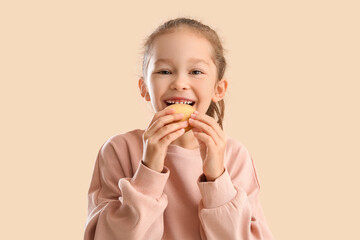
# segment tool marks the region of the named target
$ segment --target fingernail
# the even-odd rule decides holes
[[[196,114],[200,113],[199,112],[195,110],[194,113]]]

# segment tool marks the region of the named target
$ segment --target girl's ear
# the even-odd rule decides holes
[[[138,86],[140,90],[140,93],[143,98],[145,98],[146,101],[150,101],[150,97],[148,92],[146,84],[143,78],[144,77],[141,77],[138,82]]]
[[[212,98],[213,103],[214,102],[217,102],[223,99],[225,95],[228,85],[228,81],[226,79],[222,79],[216,83],[214,95]]]

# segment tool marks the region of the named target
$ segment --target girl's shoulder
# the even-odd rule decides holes
[[[142,151],[143,144],[142,139],[142,137],[144,130],[140,129],[134,129],[136,130],[127,131],[129,132],[118,133],[109,137],[102,145],[100,149],[101,154],[105,154],[108,152],[124,153],[127,152]]]
[[[116,134],[108,138],[105,142],[101,147],[99,153],[99,157],[100,165],[104,168],[117,166],[121,166],[123,173],[127,176],[132,176],[137,166],[140,158],[141,160],[143,146],[142,137],[144,130],[139,129],[135,129],[127,132],[121,133]]]
[[[226,151],[229,152],[239,151],[242,150],[247,152],[247,149],[243,143],[236,139],[230,136],[226,135],[227,140],[226,147]]]
[[[144,130],[142,129],[135,129],[130,131],[122,133],[118,133],[108,138],[107,142],[112,143],[117,145],[126,143],[127,144],[133,144],[142,143],[142,136],[144,132]]]

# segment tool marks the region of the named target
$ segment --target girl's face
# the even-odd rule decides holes
[[[215,63],[211,60],[212,46],[206,38],[197,35],[189,30],[184,29],[156,37],[149,62],[145,81],[142,77],[139,81],[139,87],[142,95],[147,101],[151,101],[153,108],[157,112],[163,109],[169,105],[168,101],[179,101],[184,100],[191,101],[194,108],[201,113],[205,113],[210,105],[211,101],[215,102],[221,100],[225,93],[227,86],[227,81],[223,79],[217,83],[217,71]]]

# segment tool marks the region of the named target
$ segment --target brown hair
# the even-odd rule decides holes
[[[151,35],[146,38],[143,45],[144,49],[143,56],[143,62],[142,69],[144,78],[147,71],[153,45],[154,39],[158,36],[163,34],[170,33],[181,27],[186,27],[206,38],[210,42],[213,47],[213,54],[212,58],[216,66],[217,70],[217,80],[220,81],[223,77],[225,72],[226,66],[226,61],[224,57],[224,50],[221,43],[217,33],[212,29],[208,26],[201,23],[201,22],[194,19],[186,18],[177,18],[168,21],[159,26]],[[206,114],[214,118],[217,117],[217,122],[223,130],[223,124],[225,105],[223,99],[217,102],[211,102]]]

